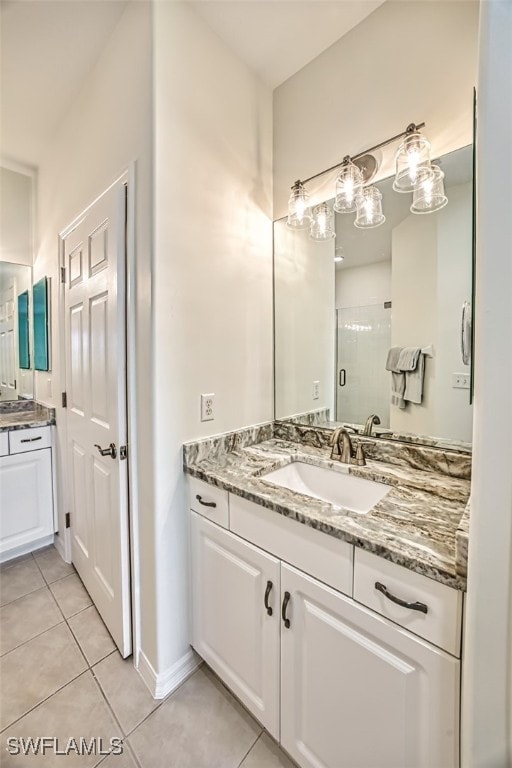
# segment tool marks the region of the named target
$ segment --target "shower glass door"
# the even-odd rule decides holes
[[[386,360],[391,341],[391,309],[380,304],[357,307],[343,308],[337,309],[337,370],[336,393],[336,421],[352,424],[364,424],[369,414],[376,414],[380,417],[381,427],[389,428],[390,408],[390,375],[385,368]]]

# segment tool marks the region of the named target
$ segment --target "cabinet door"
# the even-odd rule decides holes
[[[196,650],[274,737],[279,739],[279,664],[280,622],[279,615],[280,571],[278,560],[191,511],[193,631],[193,645]],[[272,613],[265,608],[265,600]]]
[[[53,505],[51,449],[50,448],[7,456],[0,459],[0,506],[1,514],[0,537],[0,552],[3,554],[11,550],[50,535],[54,532],[53,519]]]
[[[290,594],[286,615],[290,621],[289,629],[282,626],[281,691],[281,744],[302,767],[321,768],[455,768],[458,760],[459,661],[370,611],[290,567],[283,564],[281,574],[282,594]]]

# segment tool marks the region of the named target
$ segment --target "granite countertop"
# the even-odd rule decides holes
[[[456,547],[456,533],[468,501],[470,490],[470,480],[426,470],[418,470],[405,466],[368,459],[365,467],[349,466],[330,460],[330,450],[273,438],[209,457],[197,455],[196,460],[185,460],[185,471],[202,480],[369,551],[447,585],[464,590],[466,586],[466,564],[456,560],[468,556],[463,547]],[[389,493],[366,514],[359,514],[269,483],[261,475],[297,460],[351,474],[385,483],[391,486]]]
[[[8,401],[10,402],[0,403],[0,432],[11,431],[27,428],[48,426],[56,424],[55,417],[55,409],[44,406],[34,401]]]

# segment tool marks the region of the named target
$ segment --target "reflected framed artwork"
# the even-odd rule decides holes
[[[33,285],[33,323],[34,345],[34,370],[46,371],[50,370],[49,359],[48,316],[48,279],[45,277]]]
[[[28,289],[18,296],[18,339],[19,367],[22,369],[30,369],[29,329],[29,298]]]

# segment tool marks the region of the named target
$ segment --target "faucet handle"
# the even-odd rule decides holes
[[[357,446],[354,463],[358,466],[362,466],[366,465],[364,450],[362,442],[360,441]]]

